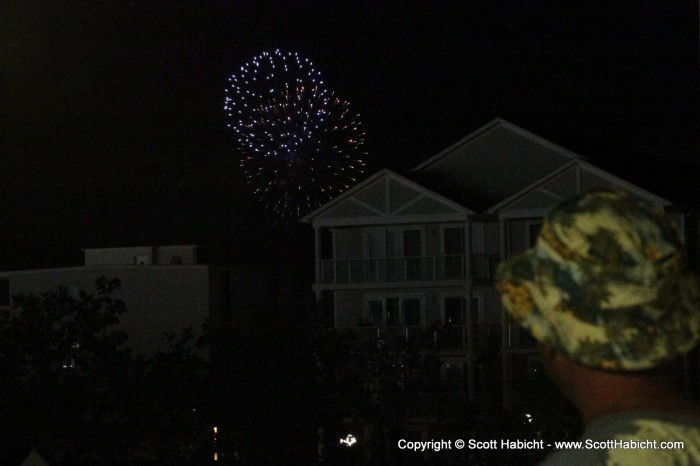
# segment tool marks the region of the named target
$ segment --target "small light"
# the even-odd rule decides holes
[[[352,434],[348,434],[343,440],[343,438],[339,439],[339,443],[344,445],[348,447],[350,447],[357,443],[357,439]]]

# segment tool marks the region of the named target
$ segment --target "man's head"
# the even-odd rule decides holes
[[[700,288],[697,277],[689,271],[683,245],[676,229],[661,210],[640,199],[619,191],[598,191],[585,194],[564,202],[551,211],[545,219],[536,245],[500,266],[497,276],[498,286],[506,310],[539,341],[576,363],[595,369],[618,371],[636,371],[658,367],[693,348],[700,337]]]

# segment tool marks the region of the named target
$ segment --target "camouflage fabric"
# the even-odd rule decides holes
[[[700,335],[699,289],[697,277],[689,271],[683,245],[675,227],[660,209],[640,199],[620,191],[596,191],[566,201],[553,209],[545,219],[536,246],[500,265],[497,274],[497,284],[504,306],[517,322],[531,331],[536,339],[560,350],[571,359],[587,366],[612,370],[636,370],[650,368],[689,351],[696,343]]]

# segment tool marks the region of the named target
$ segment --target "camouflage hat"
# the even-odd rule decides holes
[[[697,278],[688,268],[683,244],[675,227],[660,209],[647,202],[620,191],[595,191],[566,201],[553,209],[545,219],[535,246],[501,265],[497,273],[497,282],[504,306],[517,322],[530,331],[536,339],[557,349],[576,362],[593,367],[612,370],[640,370],[654,367],[692,349],[700,337],[699,287]]]

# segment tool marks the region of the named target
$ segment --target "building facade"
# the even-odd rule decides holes
[[[496,119],[410,171],[406,177],[384,169],[303,218],[315,231],[316,275],[313,287],[318,301],[326,308],[336,329],[354,334],[358,342],[372,341],[389,348],[410,346],[435,353],[442,362],[442,375],[446,384],[469,401],[510,408],[517,404],[521,394],[528,390],[527,378],[539,370],[535,341],[504,315],[493,280],[498,263],[524,250],[535,242],[544,214],[559,201],[590,190],[608,188],[622,189],[668,209],[672,202],[598,168],[580,156],[502,119]],[[686,229],[683,213],[673,214],[682,231]]]
[[[241,313],[273,306],[276,294],[274,279],[260,269],[214,266],[200,263],[197,246],[190,245],[84,249],[85,261],[84,266],[0,272],[0,308],[12,308],[12,296],[27,293],[40,293],[50,290],[58,290],[76,296],[80,291],[95,292],[95,282],[99,277],[116,278],[122,282],[120,288],[113,296],[124,301],[128,311],[120,316],[120,326],[128,335],[127,345],[136,353],[147,355],[168,349],[167,333],[179,334],[184,328],[191,328],[196,338],[202,334],[205,320],[222,325],[236,320]]]

